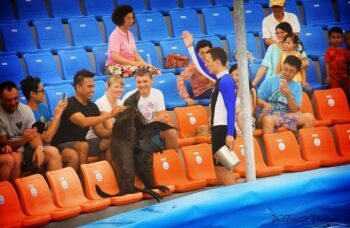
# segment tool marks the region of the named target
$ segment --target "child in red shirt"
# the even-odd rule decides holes
[[[340,45],[343,41],[343,32],[341,28],[337,27],[332,27],[329,32],[329,37],[330,45],[327,49],[325,55],[325,63],[326,77],[325,81],[329,86],[330,88],[334,88],[338,87],[342,88],[347,96],[349,96],[349,82],[347,70],[347,63],[350,57],[347,49],[341,47]]]

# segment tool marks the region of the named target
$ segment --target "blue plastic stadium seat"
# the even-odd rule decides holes
[[[92,50],[94,56],[96,67],[96,71],[97,75],[101,76],[105,75],[104,73],[104,69],[105,63],[107,59],[107,46],[108,45],[104,46],[93,47]]]
[[[216,6],[222,6],[230,8],[231,11],[233,8],[233,1],[231,0],[216,0],[214,1]]]
[[[44,87],[45,91],[46,98],[47,102],[47,106],[51,116],[53,116],[55,108],[62,97],[64,93],[67,93],[67,98],[68,98],[74,95],[74,89],[72,85],[70,84],[59,84],[61,85],[46,86]]]
[[[65,28],[64,27],[60,20],[55,18],[55,19],[36,21],[33,22],[37,38],[39,48],[44,49],[50,49],[51,51],[52,52],[56,54],[58,50],[62,50],[67,49],[74,48],[73,46],[69,45],[69,44]]]
[[[259,69],[261,65],[260,63],[250,63],[248,66],[248,67],[250,78],[253,81],[255,78],[256,74]],[[263,76],[256,86],[257,90],[259,88],[262,83],[265,79],[265,73]]]
[[[262,52],[262,56],[264,56],[268,47],[265,43],[262,35],[262,32],[259,32],[259,36],[260,44]]]
[[[72,19],[68,19],[68,23],[71,31],[73,45],[78,46],[84,46],[85,50],[91,51],[92,47],[95,46],[105,45],[105,44],[102,38],[102,34],[98,24],[95,18],[93,17],[82,17],[80,18]]]
[[[6,51],[12,53],[16,53],[21,56],[24,53],[30,53],[39,52],[42,50],[37,49],[34,42],[33,35],[27,23],[23,22],[14,22],[16,23],[5,24],[1,24],[0,27],[2,35],[3,46],[5,50]]]
[[[122,96],[123,97],[126,93],[135,89],[136,89],[135,77],[130,77],[128,78],[124,78],[124,90]]]
[[[108,42],[109,37],[112,32],[116,27],[116,25],[112,22],[111,17],[112,16],[103,16],[102,19],[103,24],[105,32],[106,40],[107,44]]]
[[[114,0],[107,0],[103,1],[99,0],[84,0],[84,3],[86,15],[90,16],[94,16],[97,18],[95,19],[101,20],[102,18],[102,16],[108,15],[108,16],[112,15],[115,6],[114,4]]]
[[[24,104],[28,103],[27,102],[27,101],[24,95],[23,94],[22,90],[18,89],[19,97],[19,101]]]
[[[189,54],[189,53],[182,39],[172,39],[174,40],[165,41],[161,41],[160,44],[161,51],[163,58],[163,65],[164,65],[166,57],[171,54],[176,53],[186,56],[190,57]],[[185,69],[181,68],[176,68],[176,73],[180,73],[181,72]]]
[[[160,12],[150,12],[146,14],[136,14],[136,21],[140,38],[140,40],[145,41],[151,41],[156,44],[157,44],[162,40],[166,40],[170,38],[168,34],[167,26],[165,20],[163,16]]]
[[[24,69],[23,71],[22,65],[19,59],[16,55],[8,55],[6,56],[0,56],[0,82],[10,80],[18,84],[25,78]]]
[[[93,95],[92,101],[95,102],[96,100],[104,95],[106,91],[106,82],[102,80],[95,80],[95,86],[94,97]]]
[[[76,72],[80,70],[85,69],[91,71],[92,71],[92,67],[89,56],[88,56],[87,52],[83,49],[74,49],[72,50],[62,50],[58,51],[58,54],[62,69],[62,73],[63,79],[68,80],[72,80]]]
[[[198,36],[202,36],[203,34],[201,29],[200,22],[197,12],[193,9],[182,9],[180,10],[173,10],[169,11],[169,14],[171,22],[172,32],[174,37],[181,37],[183,31],[188,31],[194,35],[195,37]]]
[[[156,11],[160,11],[163,14],[167,15],[171,9],[172,10],[179,9],[178,2],[177,0],[167,0],[165,5],[165,3],[164,0],[149,0],[148,3],[149,1],[150,10]]]
[[[302,19],[301,14],[298,7],[297,2],[294,0],[286,0],[286,4],[285,11],[291,13],[295,14],[297,17],[299,21],[299,23],[302,23],[301,20]]]
[[[316,59],[320,56],[325,54],[325,52],[328,46],[328,43],[322,27],[318,26],[314,26],[314,27],[310,26],[305,27],[307,26],[301,28],[301,31],[299,37],[301,41],[302,41],[306,52],[309,58]]]
[[[177,89],[176,82],[177,84],[177,79],[175,75],[171,73],[169,73],[167,74],[158,75],[154,76],[154,82],[153,87],[162,91],[164,96],[165,104],[167,110],[172,110],[177,107],[186,107],[188,103],[184,101],[180,96]]]
[[[262,57],[262,56],[259,51],[258,45],[255,36],[251,33],[246,33],[246,37],[247,51],[251,52],[256,59],[256,61],[261,61]],[[233,54],[236,49],[236,36],[234,35],[228,35],[227,34],[226,39],[228,46],[230,61],[234,61]]]
[[[206,29],[206,34],[211,35],[216,35],[223,39],[226,35],[235,33],[234,32],[234,26],[233,19],[230,12],[228,8],[224,7],[215,7],[211,8],[203,8],[202,12],[203,16],[205,31]]]
[[[257,3],[261,5],[265,8],[269,7],[269,0],[249,0],[249,3]]]
[[[246,32],[251,32],[257,35],[262,29],[262,23],[256,23],[258,22],[262,22],[265,17],[265,15],[264,10],[260,4],[253,4],[247,3],[249,4],[244,4],[245,22],[245,26]]]
[[[219,47],[224,48],[224,47],[219,37],[215,36],[204,36],[200,37],[194,38],[194,47],[195,47],[198,41],[203,40],[207,40],[211,42],[213,47]]]
[[[136,13],[145,12],[147,12],[147,7],[146,9],[145,1],[143,0],[117,0],[117,5],[126,5],[124,4],[131,5],[133,7],[133,11]]]
[[[334,14],[332,5],[330,0],[302,0],[302,3],[305,17],[304,17],[306,26],[307,25],[318,25],[325,26],[330,23],[334,23],[336,22]]]
[[[52,14],[52,16],[65,22],[67,22],[68,18],[74,18],[83,16],[81,11],[80,9],[80,5],[79,0],[49,0]]]
[[[326,76],[325,69],[325,61],[324,56],[320,56],[318,60],[319,60],[320,70],[321,72],[322,84],[324,84]]]
[[[149,55],[151,59],[151,64],[159,69],[163,73],[175,73],[175,70],[173,69],[164,69],[162,68],[160,59],[158,54],[156,48],[153,43],[149,42],[143,42],[137,44],[137,51],[144,61],[147,61],[147,55]]]
[[[12,22],[16,20],[13,9],[11,5],[10,0],[3,0],[1,1],[0,14],[0,23],[7,22]]]
[[[339,18],[341,22],[350,22],[350,1],[348,0],[338,0],[336,1],[338,12]]]
[[[182,6],[185,8],[193,8],[197,10],[197,11],[201,11],[203,8],[208,7],[212,7],[211,2],[210,0],[182,0]]]
[[[25,20],[30,21],[30,22],[34,20],[45,19],[49,18],[48,13],[46,9],[46,5],[45,0],[15,0],[16,5],[18,14],[20,20]]]
[[[312,90],[328,89],[327,88],[329,87],[326,85],[324,85],[319,82],[316,69],[314,64],[312,60],[309,60],[310,65],[306,70],[306,80]]]
[[[45,85],[53,85],[65,83],[71,83],[71,81],[63,81],[59,73],[58,67],[55,60],[53,56],[50,52],[40,52],[42,53],[30,54],[25,54],[23,55],[23,59],[24,59],[27,71],[27,74],[33,76],[40,78],[42,82]]]
[[[107,44],[108,42],[109,37],[112,32],[116,27],[116,25],[112,22],[111,17],[112,16],[103,16],[102,19],[105,31],[106,39]],[[130,30],[133,34],[135,40],[137,43],[139,39],[135,31],[134,26],[130,28]]]

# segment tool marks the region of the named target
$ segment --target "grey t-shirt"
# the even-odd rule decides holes
[[[17,110],[13,113],[8,113],[1,108],[0,109],[0,135],[6,135],[8,138],[8,140],[13,141],[18,139],[22,136],[25,129],[31,129],[32,125],[35,121],[34,115],[31,109],[27,106],[21,103],[18,104]]]

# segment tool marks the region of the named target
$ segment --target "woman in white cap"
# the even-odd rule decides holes
[[[292,27],[293,31],[297,36],[300,32],[300,25],[297,17],[295,14],[286,12],[284,11],[285,7],[285,0],[270,0],[269,6],[271,7],[272,12],[269,16],[265,17],[262,23],[262,33],[265,44],[269,46],[270,45],[277,42],[277,37],[275,33],[276,32],[275,30],[276,26],[282,22],[288,22]]]

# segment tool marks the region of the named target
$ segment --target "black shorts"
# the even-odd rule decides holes
[[[102,139],[100,138],[93,138],[91,139],[87,139],[86,142],[88,143],[89,147],[88,156],[99,156],[102,152],[100,149],[99,145],[100,145]],[[58,150],[59,150],[61,154],[63,150],[67,148],[74,149],[75,149],[75,144],[82,141],[70,141],[68,142],[67,142],[57,145]]]
[[[91,138],[93,139],[88,139],[86,140],[89,146],[89,149],[88,156],[99,156],[104,153],[100,150],[100,144],[102,139],[100,138]]]
[[[215,152],[219,150],[222,146],[226,145],[227,127],[227,125],[221,125],[217,126],[213,126],[211,129],[212,141],[212,154],[214,155]],[[234,138],[236,138],[236,131],[234,131]],[[214,164],[217,165],[219,165],[215,160],[214,159]]]

